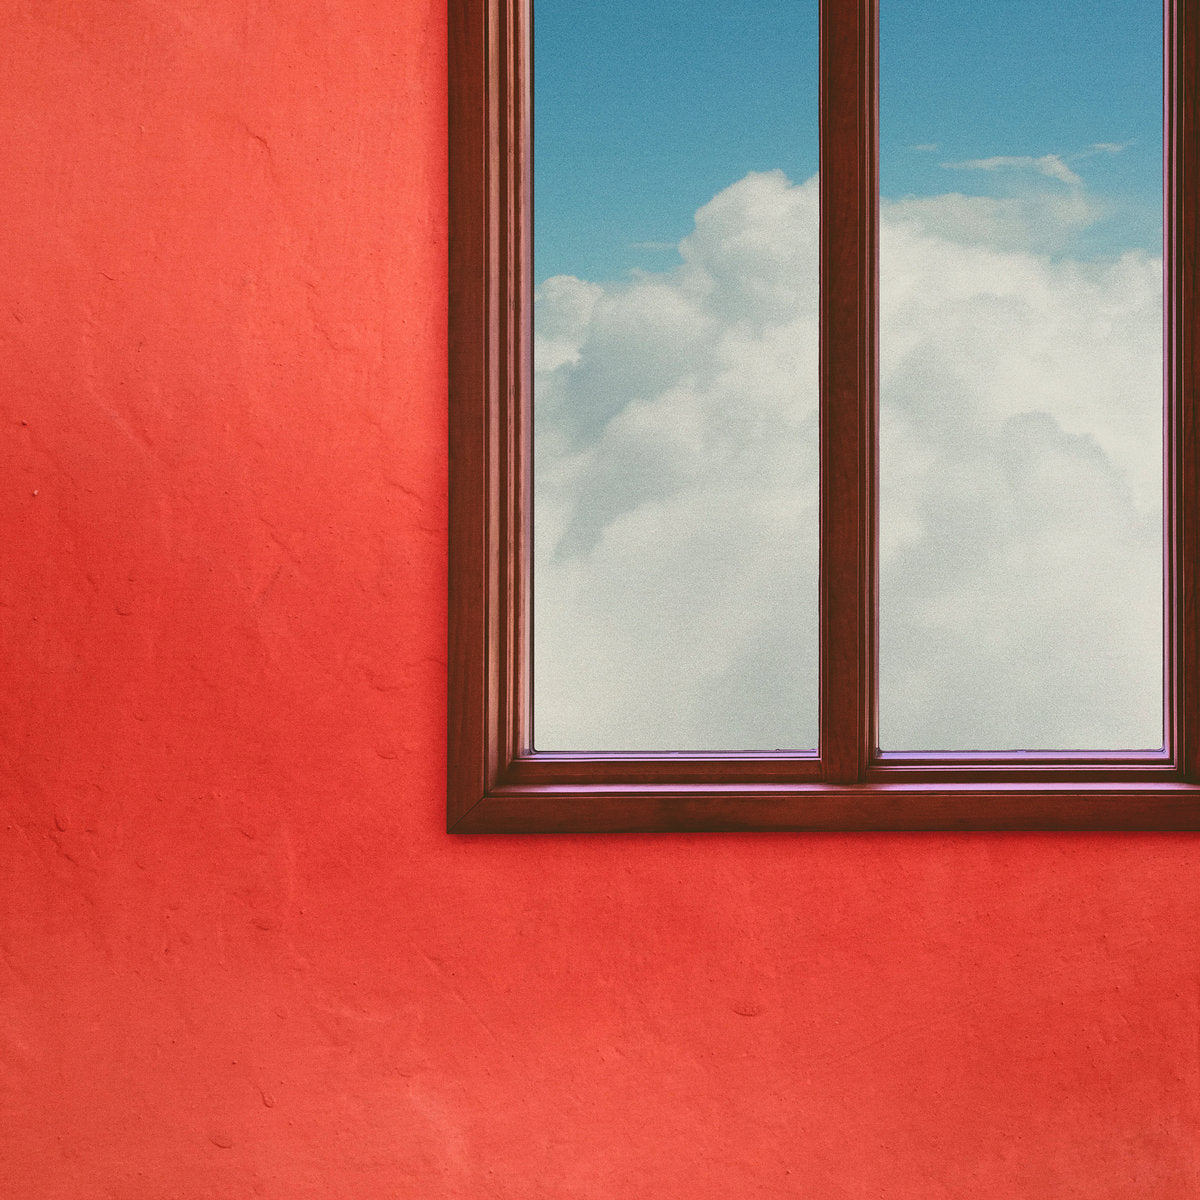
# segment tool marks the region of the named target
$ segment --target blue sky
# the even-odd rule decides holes
[[[817,208],[809,181],[817,170],[817,7],[814,0],[535,0],[535,273],[534,606],[535,738],[540,749],[767,749],[815,745],[818,482]],[[887,750],[1083,749],[1156,746],[1162,730],[1162,544],[1161,13],[1154,0],[881,0],[880,719]]]
[[[674,244],[689,231],[695,210],[749,171],[782,168],[793,181],[808,178],[817,168],[817,5],[777,0],[537,0],[535,7],[535,277],[568,273],[591,279],[620,278],[632,267],[663,268],[675,261]],[[990,0],[988,5],[946,0],[883,0],[881,18],[881,177],[884,197],[939,194],[1002,195],[1026,188],[1070,188],[1072,183],[1014,161],[1055,155],[1111,213],[1080,252],[1106,253],[1132,245],[1157,248],[1161,143],[1161,10],[1154,0]],[[989,170],[944,165],[1014,159]]]

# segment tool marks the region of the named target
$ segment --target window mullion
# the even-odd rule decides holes
[[[820,287],[821,558],[820,607],[821,652],[820,751],[824,776],[829,782],[848,783],[862,779],[874,740],[875,551],[874,520],[876,415],[877,209],[877,0],[825,0],[821,7],[820,174],[821,248]]]

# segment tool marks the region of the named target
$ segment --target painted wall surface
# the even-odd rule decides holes
[[[4,0],[2,45],[0,678],[3,863],[0,879],[0,1195],[9,1200],[478,1200],[673,1200],[810,1197],[820,1200],[1193,1200],[1200,1195],[1200,844],[1186,836],[993,836],[452,838],[443,832],[446,506],[445,17],[439,0]]]

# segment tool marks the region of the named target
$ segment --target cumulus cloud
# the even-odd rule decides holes
[[[882,509],[880,710],[882,741],[891,749],[1083,749],[1157,746],[1161,739],[1161,262],[1136,252],[1107,263],[1077,263],[952,240],[941,231],[885,221],[881,270]]]
[[[881,723],[885,748],[902,750],[1103,748],[1157,746],[1161,724],[1161,262],[1142,253],[1086,264],[1046,253],[1090,218],[1069,204],[944,196],[884,205],[882,214]],[[738,180],[699,211],[676,268],[602,286],[565,276],[544,281],[536,297],[534,654],[535,742],[542,750],[704,750],[812,748],[817,734],[817,185],[770,171]]]

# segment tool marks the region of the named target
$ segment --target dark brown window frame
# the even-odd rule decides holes
[[[530,289],[529,0],[450,0],[450,394],[450,493],[448,827],[453,832],[554,832],[808,830],[1200,830],[1200,474],[1198,467],[1200,134],[1200,0],[1165,0],[1164,79],[1166,611],[1167,750],[1149,754],[897,755],[874,752],[875,509],[877,421],[877,0],[824,0],[821,6],[821,395],[820,740],[817,754],[537,754],[529,748]]]

